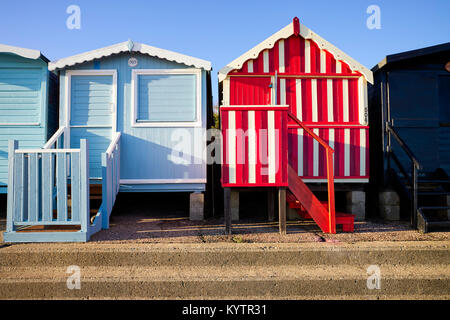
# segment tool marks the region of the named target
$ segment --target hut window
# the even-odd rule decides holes
[[[181,70],[170,70],[163,72],[160,70],[134,70],[133,83],[135,120],[133,124],[139,126],[144,126],[165,125],[170,126],[173,124],[181,123],[196,124],[200,113],[198,108],[199,104],[198,98],[199,78],[197,72]]]

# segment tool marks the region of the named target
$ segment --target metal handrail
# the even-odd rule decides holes
[[[418,171],[423,168],[419,161],[417,159],[414,154],[395,130],[388,121],[386,124],[386,131],[388,135],[388,150],[389,154],[393,156],[394,160],[401,171],[405,175],[406,171],[394,153],[391,144],[391,134],[399,144],[410,159],[412,163],[412,181],[410,181],[412,190],[411,194],[412,194],[411,204],[412,208],[411,221],[411,225],[415,228],[417,228],[417,217],[422,214],[418,209],[418,196],[417,192],[418,186]],[[407,175],[405,178],[409,180]]]
[[[414,154],[395,130],[389,123],[386,123],[386,131],[390,134],[392,134],[402,148],[414,164],[418,170],[422,170],[422,166],[419,162]],[[391,151],[390,139],[388,141],[389,145],[390,153]]]

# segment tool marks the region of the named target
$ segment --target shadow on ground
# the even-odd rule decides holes
[[[257,204],[262,200],[248,198],[248,204],[243,203],[242,218],[239,222],[233,222],[232,236],[225,235],[223,217],[209,218],[203,221],[189,221],[189,193],[120,193],[111,216],[109,229],[100,231],[91,237],[91,242],[110,243],[204,243],[225,242],[248,243],[288,243],[311,242],[342,242],[349,243],[371,241],[415,241],[450,240],[450,232],[435,232],[422,234],[415,230],[411,229],[408,222],[389,222],[378,220],[355,222],[355,233],[343,233],[338,225],[338,234],[323,234],[313,221],[288,221],[286,235],[279,235],[278,230],[278,222],[267,222],[267,210]],[[6,215],[0,211],[0,231],[5,230],[6,222]],[[1,231],[0,239],[2,243],[3,235]]]

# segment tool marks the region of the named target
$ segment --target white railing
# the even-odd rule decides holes
[[[43,149],[52,149],[63,148],[64,146],[64,142],[65,136],[67,132],[67,127],[63,126],[62,125],[55,133],[46,143],[43,147]]]
[[[120,132],[116,132],[106,152],[102,154],[102,205],[100,209],[102,212],[102,228],[105,229],[109,228],[109,218],[113,208],[120,185],[120,140],[121,134]]]

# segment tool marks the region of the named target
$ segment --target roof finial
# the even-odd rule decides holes
[[[298,17],[294,17],[293,22],[293,31],[296,36],[298,36],[300,32],[300,25]]]
[[[128,48],[130,52],[131,52],[134,46],[134,44],[132,40],[130,39],[129,38],[127,45]]]

